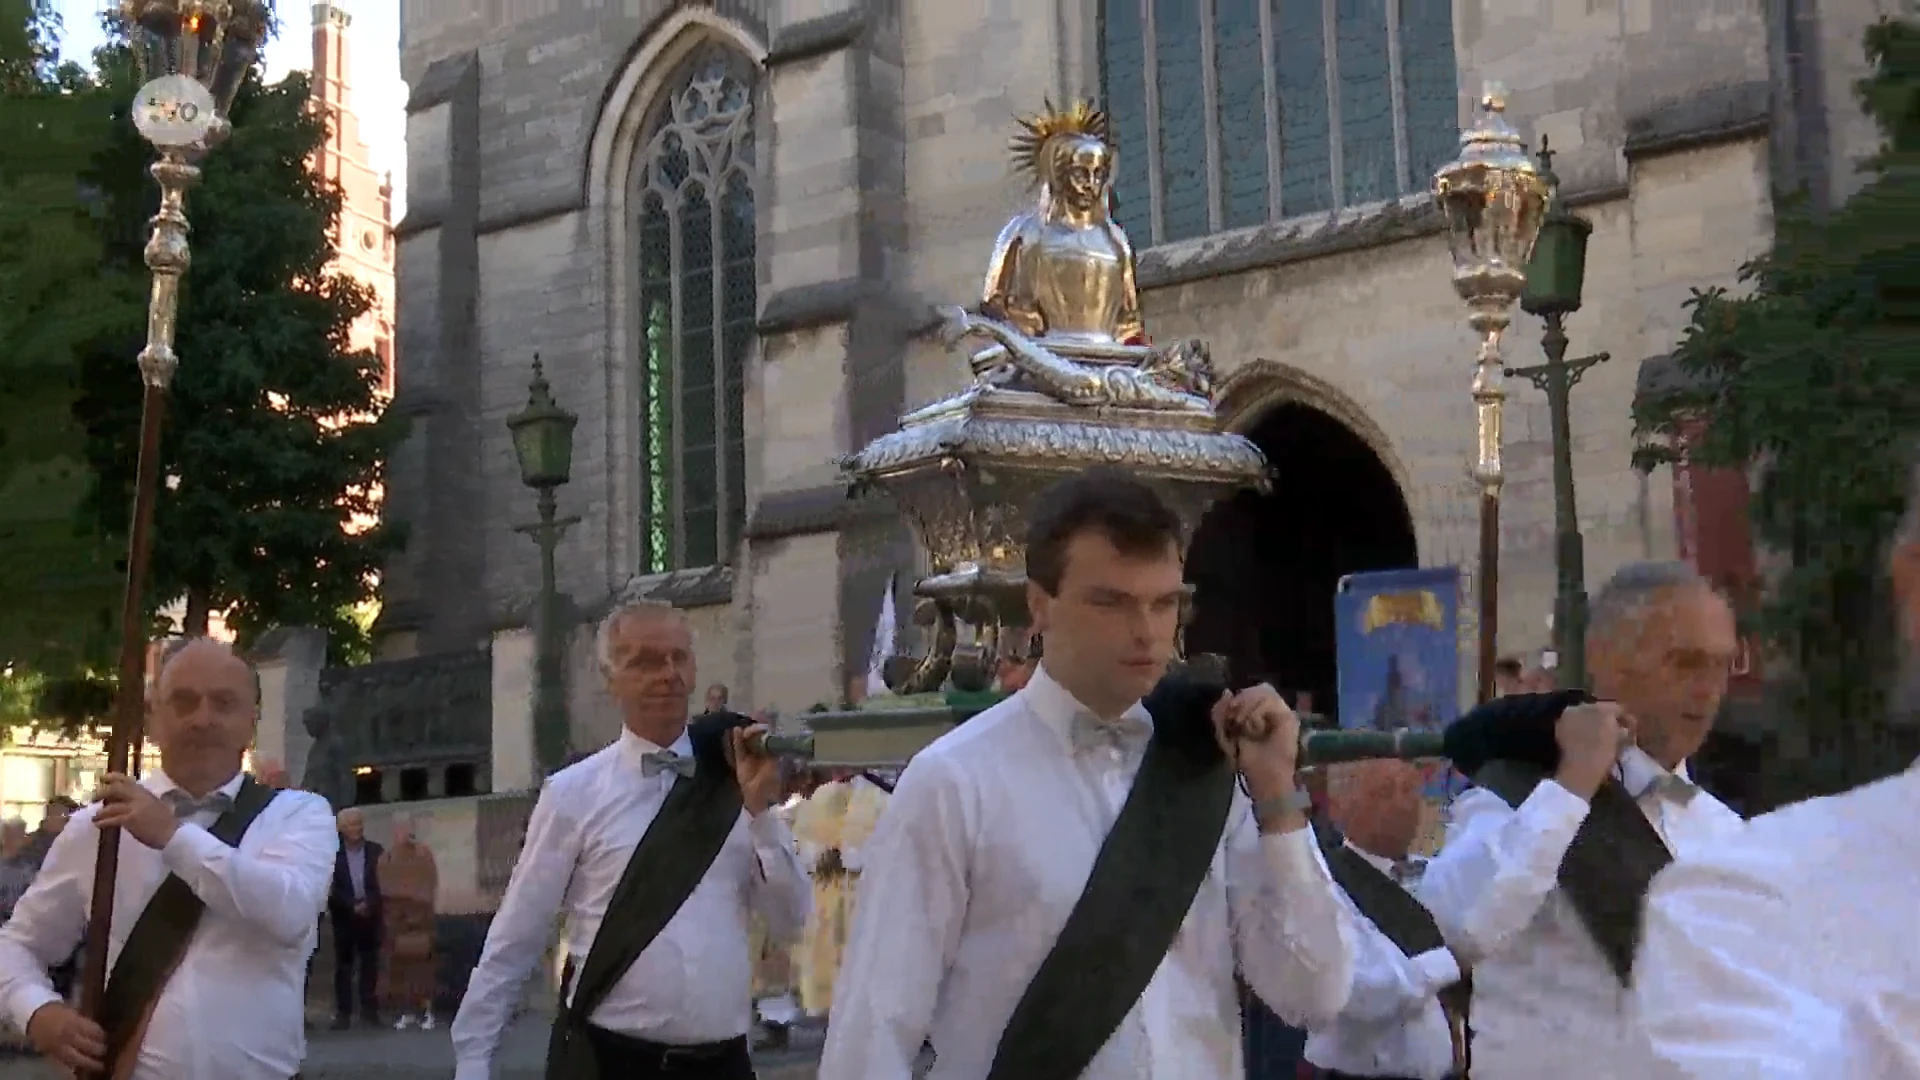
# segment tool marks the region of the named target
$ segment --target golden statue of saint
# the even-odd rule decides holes
[[[1194,340],[1156,348],[1149,343],[1141,319],[1133,250],[1123,229],[1111,219],[1114,151],[1105,114],[1083,101],[1061,111],[1049,105],[1039,116],[1024,119],[1012,145],[1016,167],[1030,177],[1037,191],[1033,208],[1014,217],[1001,232],[993,249],[978,314],[954,306],[941,309],[945,339],[952,345],[970,336],[994,342],[971,357],[975,378],[990,386],[1038,392],[1065,404],[1208,413],[1212,369],[1204,345]]]
[[[1022,130],[1011,143],[1017,169],[1027,175],[1038,193],[1034,208],[1011,219],[997,238],[987,271],[981,312],[1006,322],[1029,337],[1094,346],[1147,344],[1139,307],[1133,249],[1124,231],[1111,218],[1114,151],[1105,114],[1080,101],[1064,111],[1047,108],[1040,116],[1020,120]]]

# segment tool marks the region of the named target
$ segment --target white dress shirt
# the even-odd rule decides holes
[[[1818,1076],[1879,1080],[1920,1077],[1920,852],[1920,763],[1903,774],[1842,795],[1796,804],[1753,820],[1738,841],[1681,858],[1658,875],[1650,896],[1634,988],[1644,1033],[1669,1075],[1708,1080],[1798,1080]]]
[[[1471,788],[1451,803],[1448,836],[1424,875],[1420,893],[1450,943],[1473,966],[1473,1069],[1476,1080],[1533,1080],[1567,1073],[1568,1062],[1578,1062],[1578,1080],[1644,1080],[1650,1069],[1632,1025],[1629,996],[1556,883],[1560,862],[1588,811],[1588,803],[1550,779],[1542,781],[1518,809],[1487,789]],[[1670,847],[1679,857],[1713,849],[1744,826],[1739,816],[1703,790],[1684,805],[1653,791],[1666,773],[1637,749],[1622,758],[1621,779]]]
[[[169,873],[180,877],[207,906],[183,959],[161,992],[137,1055],[134,1080],[286,1080],[299,1070],[305,1051],[304,1019],[307,961],[317,942],[317,919],[324,907],[339,843],[332,810],[325,800],[308,792],[279,791],[233,849],[206,831],[218,815],[203,812],[184,819],[167,847],[156,852],[128,835],[121,839],[107,962],[114,964],[141,912]],[[9,1017],[21,1031],[39,1008],[60,1000],[45,972],[74,954],[87,927],[99,833],[93,825],[97,805],[78,810],[53,844],[38,876],[0,932],[0,995]],[[140,781],[149,790],[162,795],[177,786],[158,770]],[[232,797],[243,778],[238,774],[219,790]]]
[[[1084,710],[1041,666],[1024,690],[973,718],[913,758],[865,850],[864,872],[819,1074],[839,1080],[909,1080],[924,1040],[930,1038],[937,1059],[927,1080],[979,1080],[987,1076],[1004,1029],[1083,891],[1095,858],[1131,786],[1145,747],[1075,752],[1069,732],[1073,717]],[[1222,841],[1180,932],[1144,994],[1084,1074],[1085,1080],[1178,1076],[1179,1080],[1237,1080],[1244,1075],[1235,966],[1274,1011],[1296,1023],[1321,1022],[1339,1012],[1353,968],[1351,935],[1310,828],[1261,837],[1245,798],[1237,795]],[[1146,711],[1136,703],[1129,715],[1146,721]]]
[[[1321,1068],[1362,1076],[1442,1080],[1452,1071],[1452,1037],[1436,994],[1460,980],[1462,974],[1452,953],[1443,946],[1408,958],[1341,890],[1340,898],[1355,927],[1356,945],[1352,986],[1347,1005],[1333,1022],[1311,1031],[1305,1048],[1305,1059]],[[1382,873],[1391,876],[1392,862],[1349,843],[1348,847]],[[1419,897],[1417,885],[1408,891]]]
[[[565,914],[565,950],[583,966],[631,855],[678,777],[670,770],[644,776],[641,759],[660,748],[625,731],[612,745],[548,778],[530,818],[525,841],[451,1031],[459,1080],[487,1080],[499,1041],[519,1002],[521,987],[549,946],[557,916]],[[805,924],[812,894],[791,834],[777,813],[744,813],[705,877],[657,938],[644,950],[588,1020],[605,1030],[672,1045],[696,1045],[742,1036],[751,1024],[749,912],[759,913],[774,941],[792,941]],[[690,741],[684,733],[671,749],[682,756],[692,755]]]

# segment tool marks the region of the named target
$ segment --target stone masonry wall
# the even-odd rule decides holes
[[[422,420],[394,473],[395,511],[416,524],[415,544],[394,574],[395,608],[424,647],[519,619],[536,580],[536,547],[510,529],[532,509],[517,480],[503,419],[522,404],[531,356],[540,353],[562,402],[579,414],[574,483],[562,491],[563,510],[583,516],[561,549],[563,587],[589,607],[623,585],[634,562],[633,455],[623,170],[656,82],[700,35],[729,41],[766,64],[760,111],[761,349],[749,375],[749,530],[732,576],[700,578],[698,603],[728,605],[702,647],[728,656],[739,702],[797,708],[834,693],[862,659],[885,575],[913,566],[897,520],[847,510],[833,482],[832,458],[871,438],[902,410],[959,385],[963,363],[920,338],[929,302],[972,302],[996,230],[1028,197],[1008,171],[1004,146],[1014,114],[1096,88],[1097,1],[923,0],[402,0],[402,72],[411,84],[409,163],[414,205],[400,228],[401,402]],[[1769,27],[1751,0],[1455,0],[1463,115],[1484,79],[1505,81],[1516,126],[1553,137],[1561,176],[1595,222],[1587,309],[1570,320],[1574,354],[1612,353],[1575,392],[1576,465],[1593,579],[1624,559],[1672,552],[1669,480],[1629,472],[1626,410],[1638,362],[1674,344],[1688,287],[1726,282],[1768,236]],[[1416,515],[1423,562],[1463,561],[1471,550],[1469,341],[1433,217],[1413,202],[1309,224],[1289,223],[1142,252],[1149,327],[1159,338],[1204,330],[1223,369],[1246,368],[1278,395],[1314,393],[1377,433]],[[1536,390],[1511,383],[1503,608],[1513,649],[1543,641],[1552,561],[1545,407]],[[1537,363],[1537,324],[1521,316],[1507,340],[1510,363]]]

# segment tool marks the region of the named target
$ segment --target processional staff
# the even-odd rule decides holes
[[[143,258],[151,274],[147,340],[136,361],[143,388],[138,460],[123,597],[116,705],[108,747],[108,772],[130,773],[131,756],[143,737],[147,643],[146,594],[167,394],[178,363],[174,342],[180,282],[191,261],[185,195],[201,176],[198,162],[231,132],[226,113],[240,85],[252,69],[268,19],[260,0],[122,0],[116,17],[128,37],[142,84],[131,107],[132,122],[159,154],[149,170],[162,193]],[[82,984],[82,1010],[97,1020],[108,975],[107,962],[121,830],[100,829]]]

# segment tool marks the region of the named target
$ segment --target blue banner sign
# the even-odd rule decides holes
[[[1342,729],[1438,731],[1455,719],[1459,709],[1459,571],[1454,567],[1372,572],[1347,575],[1337,585],[1335,604],[1339,718]],[[1441,761],[1428,766],[1426,796],[1443,801],[1464,787],[1464,781]]]

